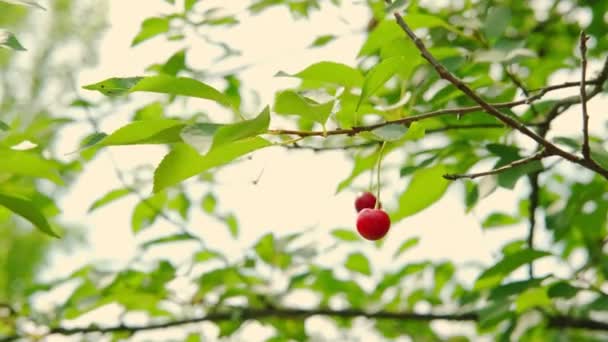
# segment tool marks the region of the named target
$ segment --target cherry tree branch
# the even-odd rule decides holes
[[[345,135],[352,136],[362,132],[370,131],[385,126],[395,124],[409,125],[414,122],[445,115],[465,115],[470,113],[484,110],[482,105],[437,110],[409,116],[401,119],[393,120],[371,125],[361,126],[356,126],[349,129],[341,129],[322,131],[307,131],[283,129],[270,129],[265,133],[272,135],[293,135],[303,137]],[[536,94],[525,98],[515,101],[495,103],[491,104],[494,108],[513,108],[522,105],[528,105],[540,99],[549,92],[561,89],[580,86],[580,82],[565,82],[565,83],[553,85],[530,91]],[[598,84],[602,80],[589,80],[586,84]],[[526,125],[539,125],[543,123],[530,123]],[[492,127],[499,127],[505,125],[496,125]]]
[[[471,99],[480,105],[484,111],[493,116],[510,127],[518,131],[532,139],[545,149],[548,153],[557,155],[573,163],[578,164],[601,175],[608,180],[608,171],[592,160],[579,157],[560,148],[532,130],[515,118],[506,115],[501,112],[494,106],[487,102],[468,86],[445,68],[442,64],[440,64],[428,50],[422,41],[412,30],[407,24],[399,13],[395,12],[394,15],[398,24],[402,29],[412,40],[422,55],[434,68],[440,77],[451,83]]]
[[[95,325],[71,328],[57,327],[49,329],[45,336],[56,335],[70,336],[79,334],[98,333],[106,334],[120,332],[133,333],[152,330],[165,329],[204,322],[245,321],[271,318],[283,320],[300,320],[315,316],[323,316],[343,318],[351,318],[362,317],[379,320],[412,321],[434,321],[477,322],[481,319],[477,312],[437,314],[426,314],[410,312],[393,312],[389,311],[369,312],[355,309],[337,310],[325,309],[307,310],[303,309],[275,308],[258,309],[236,308],[231,311],[214,312],[203,316],[180,319],[159,323],[155,323],[144,325],[129,325],[123,324],[102,327]],[[556,315],[547,317],[548,326],[552,328],[571,328],[602,331],[608,331],[608,323],[587,319],[582,319],[568,316]],[[0,342],[7,342],[27,338],[27,334],[18,334],[0,337]]]
[[[590,160],[591,156],[589,144],[589,117],[587,109],[586,79],[587,61],[587,41],[589,38],[582,30],[580,35],[580,39],[581,67],[581,74],[580,95],[582,107],[583,138],[582,153],[584,158]]]
[[[523,158],[519,159],[501,167],[487,171],[477,173],[465,174],[447,174],[443,175],[444,179],[453,180],[461,179],[465,178],[472,179],[485,176],[498,174],[520,166],[528,164],[534,161],[537,161],[552,155],[544,149],[528,157]]]

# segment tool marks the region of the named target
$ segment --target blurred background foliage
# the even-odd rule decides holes
[[[494,207],[479,220],[485,232],[517,226],[534,228],[503,244],[491,266],[460,265],[448,260],[407,261],[401,257],[420,242],[413,236],[393,245],[391,267],[375,264],[353,229],[334,228],[326,241],[311,240],[307,232],[289,234],[269,233],[248,242],[244,253],[236,257],[207,246],[204,232],[192,228],[195,213],[220,222],[235,241],[241,233],[238,214],[223,206],[213,187],[217,181],[215,172],[207,170],[188,182],[151,194],[154,165],[139,165],[129,171],[114,166],[122,186],[101,194],[91,206],[90,213],[125,197],[137,198],[131,214],[131,231],[147,238],[138,244],[137,256],[122,269],[88,264],[61,279],[42,280],[37,276],[51,258],[53,248],[64,250],[82,245],[85,235],[81,228],[62,221],[58,201],[77,181],[87,163],[95,160],[104,148],[96,144],[107,136],[101,128],[113,109],[133,104],[125,97],[93,97],[79,89],[78,73],[98,62],[98,44],[106,26],[106,1],[46,1],[47,11],[0,2],[0,26],[15,34],[27,52],[0,49],[0,122],[7,126],[0,131],[0,193],[23,196],[49,219],[53,230],[64,236],[59,241],[41,234],[26,221],[0,206],[0,309],[0,330],[9,341],[34,330],[28,324],[66,334],[62,327],[99,309],[118,306],[115,330],[89,325],[90,331],[118,341],[141,336],[139,327],[167,321],[179,326],[211,316],[212,327],[189,327],[172,335],[194,342],[208,335],[224,338],[252,336],[245,319],[255,320],[268,341],[306,340],[321,335],[326,325],[339,332],[337,340],[364,334],[389,340],[406,337],[416,341],[475,340],[481,336],[494,340],[546,341],[550,340],[605,341],[608,309],[605,281],[608,276],[606,179],[559,161],[516,168],[492,178],[451,182],[440,177],[446,173],[461,173],[505,165],[535,151],[536,147],[490,116],[475,112],[434,117],[409,126],[409,131],[382,130],[285,144],[287,135],[271,140],[293,149],[340,150],[353,162],[352,172],[337,187],[338,191],[366,188],[380,154],[379,141],[388,140],[384,154],[392,161],[383,168],[384,179],[383,201],[395,225],[433,205],[456,187],[467,212],[472,212],[501,191],[518,192],[514,211]],[[271,103],[273,122],[294,130],[330,130],[401,119],[421,113],[476,104],[438,76],[386,11],[408,9],[404,19],[422,32],[436,58],[491,103],[512,102],[569,76],[580,69],[579,35],[582,28],[590,35],[588,56],[595,67],[590,88],[603,96],[608,70],[602,67],[608,46],[605,1],[464,1],[444,2],[368,0],[354,5],[343,1],[287,0],[242,1],[242,9],[233,12],[195,0],[167,1],[173,11],[144,20],[132,41],[133,48],[164,39],[180,46],[163,62],[147,67],[147,76],[190,77],[216,86],[234,106],[193,103],[170,91],[128,111],[130,129],[125,141],[140,143],[148,138],[175,154],[205,142],[204,126],[191,126],[176,139],[175,129],[195,123],[253,118],[264,105],[253,81],[242,75],[248,70],[247,52],[216,38],[218,33],[238,30],[246,20],[269,13],[289,16],[295,22],[310,20],[316,12],[358,5],[368,9],[363,26],[350,28],[364,35],[355,66],[318,63],[296,74],[279,73],[302,81],[296,86],[276,92]],[[562,96],[547,96],[528,105],[503,109],[562,147],[578,152],[581,142],[580,129],[558,135],[551,132],[553,121],[578,106],[576,91]],[[57,147],[66,126],[87,123],[76,153],[59,154]],[[148,256],[148,251],[168,245],[180,247],[189,243],[195,252],[183,263]],[[188,42],[193,39],[215,53],[211,67],[195,67],[189,57]],[[606,167],[605,122],[593,127],[592,148],[596,160]],[[330,32],[310,38],[309,49],[323,49],[350,35]],[[447,321],[475,321],[474,325],[436,326],[433,318],[415,312],[448,312]],[[538,259],[551,257],[557,271],[520,272]],[[166,119],[174,120],[173,130],[141,138]],[[50,307],[39,304],[39,298],[67,288]],[[109,83],[126,93],[136,82],[131,78]],[[376,319],[374,312],[405,313],[396,320]],[[145,236],[159,220],[172,229]],[[326,257],[340,249],[339,265],[327,264]],[[129,316],[139,314],[142,325],[127,325]],[[356,315],[372,319],[361,331]],[[311,324],[312,316],[326,315],[332,319]],[[188,157],[168,167],[189,166]],[[218,68],[235,59],[237,68]],[[534,246],[534,230],[543,240]]]

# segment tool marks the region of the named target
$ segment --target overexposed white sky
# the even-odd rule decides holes
[[[170,42],[158,37],[131,48],[131,41],[146,17],[173,12],[173,7],[163,0],[110,0],[109,29],[101,42],[100,65],[82,72],[79,84],[84,85],[108,78],[141,75],[150,64],[162,62],[179,49],[188,47],[188,63],[195,67],[218,71],[253,64],[241,74],[245,87],[253,88],[260,93],[260,103],[246,114],[253,115],[265,105],[272,104],[275,91],[295,85],[293,80],[273,76],[279,71],[296,72],[315,62],[326,60],[355,65],[357,52],[364,38],[363,29],[369,17],[364,7],[345,0],[341,9],[326,4],[308,20],[295,21],[285,8],[280,7],[252,17],[240,11],[241,26],[237,29],[214,33],[214,41],[224,40],[243,51],[244,56],[213,64],[218,51],[196,40]],[[262,234],[272,231],[279,235],[314,227],[309,240],[328,241],[330,231],[337,228],[355,229],[354,199],[357,191],[367,186],[368,176],[361,176],[351,190],[335,194],[336,185],[349,175],[352,165],[341,152],[314,153],[273,147],[253,153],[254,158],[217,170],[219,183],[211,189],[218,197],[221,211],[235,213],[240,224],[240,235],[236,241],[230,237],[224,224],[198,213],[191,216],[189,226],[202,234],[208,246],[234,257],[241,256]],[[394,269],[405,262],[424,259],[453,261],[457,263],[479,262],[489,264],[504,242],[526,236],[526,224],[482,232],[480,223],[490,211],[516,212],[516,198],[528,193],[523,177],[514,191],[498,190],[478,205],[474,212],[466,214],[463,206],[462,183],[456,182],[442,200],[429,209],[393,225],[382,248],[378,249],[372,243],[360,242],[356,248],[369,256],[377,271]],[[114,264],[126,263],[137,252],[135,244],[154,236],[164,235],[175,229],[161,220],[138,236],[132,234],[130,226],[131,212],[138,199],[130,197],[88,214],[90,204],[111,189],[121,187],[107,153],[102,152],[86,169],[62,203],[65,220],[85,226],[90,247],[72,254],[56,255],[48,276],[64,275],[83,264],[93,261]],[[155,146],[110,147],[113,158],[121,168],[129,169],[146,162],[156,166],[166,152],[166,148]],[[132,95],[135,103],[120,108],[100,124],[107,133],[125,124],[135,109],[162,97],[149,94]],[[560,118],[553,127],[561,135],[579,133],[579,113],[577,106]],[[84,123],[66,130],[62,144],[66,153],[73,151],[82,137],[91,131]],[[395,195],[403,190],[407,182],[389,173],[383,204],[389,208],[397,205]],[[158,257],[179,261],[190,256],[191,248],[162,248],[153,253]],[[316,37],[328,32],[343,34],[342,38],[321,49],[306,49]],[[397,264],[392,255],[403,241],[416,236],[421,238],[420,244],[403,255]],[[250,1],[202,1],[207,6],[212,3],[231,8],[245,8]],[[323,259],[326,263],[340,264],[349,248],[343,248]],[[210,189],[187,181],[191,194],[201,197]],[[606,99],[595,99],[590,105],[590,113],[600,115]],[[385,164],[396,164],[403,158],[396,153],[386,159]],[[540,261],[541,270],[554,270],[551,261]],[[477,270],[469,268],[463,275],[472,280]],[[555,82],[579,76],[563,74],[556,77]],[[83,97],[95,99],[97,95],[83,90]],[[541,233],[538,238],[540,247],[547,246]],[[285,122],[274,119],[271,126],[278,127]],[[194,105],[209,106],[207,102],[195,100]],[[264,170],[257,186],[251,183]],[[592,65],[590,74],[599,67]]]

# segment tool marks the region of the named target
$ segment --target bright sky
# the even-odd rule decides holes
[[[327,241],[329,232],[336,228],[353,229],[356,217],[353,206],[356,191],[365,187],[368,181],[366,176],[360,178],[353,190],[334,195],[337,184],[351,172],[351,163],[339,152],[317,153],[295,151],[274,147],[254,153],[252,159],[219,170],[219,185],[214,187],[222,211],[235,213],[240,223],[240,235],[237,241],[231,238],[223,224],[200,214],[192,215],[190,228],[201,231],[208,246],[235,257],[239,256],[265,232],[273,231],[279,234],[315,227],[311,240]],[[253,63],[242,75],[246,86],[260,92],[261,98],[259,106],[247,114],[252,115],[266,104],[271,104],[274,91],[294,85],[292,80],[274,77],[277,71],[297,72],[313,62],[327,60],[356,65],[355,56],[364,36],[362,29],[370,16],[363,7],[345,1],[341,10],[328,6],[313,14],[311,21],[294,21],[285,9],[274,9],[255,17],[248,17],[242,12],[242,24],[238,30],[214,33],[214,39],[227,41],[244,52],[243,57],[212,65],[211,61],[219,52],[197,41],[188,42],[188,64],[216,71]],[[443,199],[431,208],[392,226],[384,246],[379,250],[372,244],[359,244],[358,249],[369,255],[378,271],[392,269],[406,262],[424,259],[449,260],[459,263],[474,261],[489,264],[505,241],[525,237],[526,225],[521,225],[484,232],[479,224],[492,208],[515,213],[516,196],[528,194],[526,182],[522,180],[513,192],[498,190],[477,207],[473,213],[465,214],[463,206],[462,184],[453,185]],[[89,205],[109,190],[121,187],[107,153],[102,153],[86,170],[62,203],[66,220],[79,224],[87,231],[90,248],[70,255],[57,255],[50,275],[65,274],[91,260],[107,263],[126,262],[134,255],[136,243],[173,230],[162,221],[135,238],[130,229],[131,211],[137,202],[135,198],[126,199],[87,215]],[[162,38],[156,38],[131,49],[130,44],[144,18],[170,12],[172,7],[162,0],[119,1],[110,0],[110,20],[111,26],[102,41],[100,63],[96,68],[84,71],[79,79],[82,85],[99,81],[109,77],[142,75],[148,65],[166,60],[170,55],[185,46],[180,42],[167,42]],[[111,148],[111,154],[121,168],[128,169],[143,163],[157,164],[166,151],[163,147],[134,146]],[[101,124],[104,131],[109,132],[125,124],[135,108],[160,97],[144,94],[133,96],[136,104],[123,107]],[[388,174],[382,202],[387,207],[396,207],[396,196],[407,184],[396,175]],[[327,32],[344,33],[345,37],[323,49],[313,50],[305,49],[316,37]],[[578,131],[579,119],[576,106],[569,114],[561,117],[555,127],[561,134]],[[64,136],[65,153],[72,151],[82,136],[90,132],[90,126],[72,127]],[[401,258],[397,266],[391,255],[403,241],[416,235],[421,238],[420,244]],[[192,250],[181,248],[158,249],[157,256],[179,261],[189,256]],[[244,8],[249,1],[204,1],[234,8]],[[326,261],[334,264],[342,261],[348,249],[339,249],[337,253],[327,256]],[[599,112],[605,101],[593,100],[590,106],[590,113]],[[199,185],[193,185],[190,192],[200,197],[208,190]],[[401,160],[400,155],[393,155],[384,162],[393,165]],[[564,75],[556,78],[557,82],[578,75]],[[251,184],[263,170],[263,174],[257,185]],[[550,262],[545,262],[545,270],[553,270]],[[475,269],[469,268],[468,277],[476,274]],[[271,126],[280,127],[281,122],[274,120]],[[542,248],[543,235],[537,239]],[[94,97],[91,93],[83,92],[83,96]]]

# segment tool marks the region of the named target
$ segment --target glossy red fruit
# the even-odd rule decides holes
[[[390,227],[391,222],[387,213],[380,209],[374,209],[364,208],[358,215],[356,223],[358,232],[366,239],[371,240],[378,240],[384,237],[387,233]]]
[[[355,199],[355,207],[357,211],[358,212],[359,212],[366,208],[373,209],[375,206],[376,202],[376,198],[373,194],[369,192],[365,192]]]

